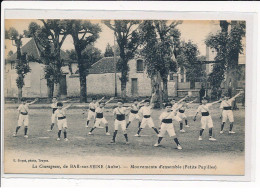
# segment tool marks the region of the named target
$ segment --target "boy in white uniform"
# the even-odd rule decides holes
[[[134,99],[134,103],[131,107],[131,109],[129,117],[129,121],[126,126],[127,129],[131,123],[132,122],[135,120],[138,120],[139,124],[138,125],[139,128],[141,124],[140,118],[138,114],[139,108],[140,110],[141,105],[144,101],[144,100],[139,103],[137,99]]]
[[[229,99],[228,95],[225,95],[224,100],[221,102],[220,109],[222,109],[222,123],[220,132],[222,135],[225,123],[227,120],[228,118],[230,123],[230,128],[229,132],[230,134],[234,134],[235,132],[233,131],[234,115],[233,117],[232,105],[233,101],[241,94],[244,92],[239,92],[238,94],[233,97],[234,98]]]
[[[154,127],[154,123],[151,117],[151,114],[152,110],[151,112],[152,107],[150,106],[150,102],[148,99],[144,101],[145,104],[144,105],[139,111],[139,113],[138,111],[140,117],[142,117],[142,119],[140,127],[136,135],[134,136],[139,137],[140,137],[140,133],[142,129],[146,127],[147,124],[150,128],[152,128],[157,133],[155,134],[159,134],[158,130]]]
[[[92,118],[94,118],[95,121],[95,115],[96,115],[95,111],[97,107],[98,107],[100,102],[104,99],[104,97],[102,98],[101,99],[97,101],[97,98],[92,98],[92,101],[89,105],[89,109],[87,118],[86,127],[87,128],[89,123]]]
[[[189,128],[187,117],[185,113],[185,112],[188,107],[188,105],[193,103],[196,99],[192,101],[188,103],[187,104],[186,100],[184,100],[179,108],[176,116],[180,118],[181,120],[182,121],[184,120],[185,122],[185,127]],[[181,125],[184,123],[182,122],[180,122],[180,129],[181,129],[183,130]]]
[[[196,117],[199,112],[201,112],[202,115],[201,120],[201,128],[199,136],[199,140],[201,141],[202,140],[202,136],[203,132],[206,128],[208,125],[209,131],[209,140],[212,141],[216,141],[216,139],[212,137],[213,133],[213,122],[210,114],[209,113],[209,107],[212,106],[212,105],[220,102],[220,100],[212,103],[207,103],[208,101],[206,97],[203,97],[202,99],[202,103],[198,108],[195,117],[194,116],[194,121],[196,121]]]
[[[114,131],[115,129],[111,143],[115,143],[115,141],[119,126],[120,126],[124,134],[125,140],[126,140],[126,144],[128,144],[128,138],[126,128],[126,118],[125,118],[127,114],[127,110],[131,108],[130,106],[129,108],[123,107],[123,101],[119,100],[117,104],[118,104],[118,107],[115,108],[113,112],[114,116],[114,128],[115,126]]]
[[[68,109],[71,105],[72,104],[65,106],[67,107],[63,107],[63,103],[62,102],[58,102],[57,104],[57,108],[59,108],[55,111],[54,115],[55,113],[55,118],[57,118],[57,122],[58,130],[59,130],[58,132],[58,136],[57,141],[60,141],[60,138],[62,130],[63,130],[64,136],[64,140],[67,141],[68,141],[67,135],[67,131],[68,125],[67,127],[66,111],[65,113],[66,109]]]
[[[173,124],[173,120],[175,120],[179,121],[179,118],[175,116],[174,112],[172,112],[172,104],[168,103],[165,104],[166,110],[166,111],[161,114],[159,118],[160,122],[160,126],[161,126],[160,132],[158,136],[159,137],[157,143],[153,146],[157,147],[160,146],[160,143],[164,136],[166,132],[168,133],[171,138],[172,136],[177,146],[178,147],[176,148],[181,150],[182,148],[176,136]]]
[[[15,136],[16,138],[18,131],[23,124],[24,126],[24,137],[27,138],[28,138],[27,131],[28,133],[29,117],[28,118],[29,110],[29,105],[33,104],[39,99],[36,99],[33,101],[29,103],[23,98],[21,99],[22,103],[23,104],[19,105],[18,110],[19,113],[18,118],[18,124],[16,128],[16,130],[13,134],[14,138]]]
[[[176,103],[175,99],[172,99],[171,101],[172,107],[172,111],[176,117],[177,112],[182,106],[181,102],[182,102],[189,96],[185,96],[185,97],[181,99],[177,102]],[[178,118],[180,125],[180,132],[184,133],[185,131],[183,128],[183,122],[181,118],[179,120]]]
[[[88,134],[88,135],[92,135],[94,130],[95,129],[99,127],[102,122],[105,126],[106,130],[106,135],[110,135],[110,133],[108,131],[108,123],[105,117],[104,116],[104,106],[108,103],[114,99],[115,98],[111,98],[106,102],[101,102],[99,106],[97,108],[96,106],[95,113],[95,122],[93,127]]]
[[[59,108],[57,108],[57,104],[58,102],[56,97],[53,97],[51,106],[52,110],[51,122],[51,126],[50,129],[46,130],[48,131],[52,131],[55,124],[56,118],[55,117],[55,113],[54,115],[55,111]],[[70,100],[66,101],[62,101],[62,103],[65,103],[69,101]]]

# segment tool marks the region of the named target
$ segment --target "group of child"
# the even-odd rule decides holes
[[[157,147],[159,146],[166,132],[172,137],[177,146],[177,149],[182,149],[174,129],[173,121],[176,120],[180,126],[180,132],[184,133],[183,122],[184,121],[187,128],[189,127],[187,117],[185,112],[189,104],[193,103],[196,99],[187,103],[188,95],[177,102],[174,99],[164,104],[166,110],[159,116],[160,124],[159,131],[155,126],[151,116],[152,108],[149,98],[140,102],[135,98],[133,105],[125,108],[122,100],[117,100],[117,107],[113,110],[114,120],[114,130],[111,143],[115,143],[119,126],[123,132],[125,139],[127,145],[128,141],[127,129],[134,120],[138,120],[138,130],[135,136],[140,137],[140,133],[147,125],[152,129],[153,129],[158,137],[158,142],[153,146]],[[201,142],[203,132],[208,126],[209,130],[209,140],[212,141],[217,141],[213,136],[213,122],[210,113],[209,108],[214,104],[221,102],[220,108],[222,111],[222,123],[220,133],[223,133],[225,123],[229,118],[230,126],[229,134],[234,134],[233,127],[234,118],[232,108],[232,104],[236,97],[237,97],[244,92],[240,92],[232,98],[229,99],[227,95],[221,100],[215,102],[209,103],[206,97],[203,98],[201,104],[198,108],[194,117],[195,122],[198,114],[201,113],[201,128],[199,134],[199,139]],[[90,120],[94,119],[94,124],[88,134],[92,135],[94,130],[104,123],[105,127],[106,135],[110,135],[108,128],[108,122],[104,116],[104,106],[115,98],[110,98],[108,101],[104,102],[104,97],[98,100],[94,97],[89,105],[86,127],[89,127]],[[64,103],[69,101],[58,102],[57,98],[53,98],[51,106],[52,110],[51,122],[51,128],[47,131],[52,131],[56,121],[57,121],[58,131],[58,136],[57,141],[60,141],[62,129],[64,134],[64,140],[68,142],[67,133],[67,128],[66,110],[72,105],[63,106]],[[29,105],[35,103],[37,99],[32,102],[27,103],[24,99],[18,109],[19,114],[18,121],[18,125],[13,135],[17,137],[17,133],[21,126],[24,125],[24,137],[28,138],[27,134],[29,121],[28,122]],[[128,122],[126,122],[126,116],[129,114]]]

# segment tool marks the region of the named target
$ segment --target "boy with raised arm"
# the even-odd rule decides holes
[[[131,108],[129,117],[129,121],[126,126],[127,129],[131,123],[132,122],[136,119],[139,122],[138,127],[140,127],[141,123],[140,118],[138,114],[139,108],[140,110],[141,104],[145,101],[143,100],[140,102],[139,103],[137,99],[134,99],[134,102],[132,106],[131,104]]]
[[[229,98],[227,94],[225,96],[223,101],[221,102],[220,109],[222,109],[222,123],[220,132],[222,135],[225,123],[227,120],[228,119],[230,123],[230,127],[229,134],[234,134],[235,132],[233,131],[234,115],[233,117],[232,105],[233,101],[240,95],[244,92],[243,91],[241,92],[240,92],[230,99]]]
[[[187,99],[183,100],[180,107],[179,108],[176,116],[180,118],[182,122],[180,122],[180,127],[181,128],[184,126],[181,126],[183,123],[183,119],[185,122],[185,127],[189,128],[187,117],[185,113],[185,112],[188,107],[188,105],[192,104],[195,100],[196,102],[196,99],[187,103],[186,100]],[[183,129],[182,130],[185,132]]]
[[[125,108],[127,107],[123,107],[123,102],[122,100],[118,100],[117,106],[114,110],[113,112],[114,116],[114,130],[113,137],[111,143],[115,143],[115,141],[119,126],[121,126],[121,128],[123,132],[126,142],[127,145],[128,143],[128,138],[126,128],[126,120],[127,110],[130,109],[131,109],[131,107]]]
[[[194,121],[196,121],[197,114],[200,112],[202,116],[201,119],[201,129],[199,135],[199,139],[197,140],[201,141],[202,140],[202,136],[203,132],[206,128],[208,125],[209,131],[209,140],[212,141],[216,141],[215,137],[214,139],[213,136],[213,122],[209,111],[209,107],[213,105],[214,104],[219,103],[221,100],[211,103],[207,103],[208,101],[206,97],[203,97],[202,99],[202,103],[198,108],[195,116],[194,117]]]
[[[36,99],[33,101],[29,103],[23,98],[21,100],[22,104],[19,105],[18,110],[18,124],[14,133],[13,134],[14,138],[15,136],[16,138],[18,131],[23,124],[24,126],[24,137],[27,138],[28,138],[27,131],[28,133],[29,118],[28,113],[29,115],[29,105],[31,105],[35,103],[38,99]]]
[[[54,115],[55,113],[55,118],[57,118],[57,122],[58,130],[59,130],[58,132],[58,136],[57,141],[60,141],[61,135],[62,130],[63,130],[64,136],[64,140],[67,141],[68,141],[67,134],[67,128],[68,128],[67,124],[66,113],[66,109],[67,109],[72,105],[70,104],[65,107],[63,107],[63,103],[62,102],[58,102],[57,104],[57,108],[59,108],[55,111]]]
[[[172,98],[171,102],[172,106],[172,111],[176,117],[177,112],[182,106],[181,102],[183,102],[186,98],[187,100],[188,95],[178,101],[177,103],[174,98],[173,100]],[[177,119],[179,120],[180,128],[180,132],[184,133],[185,131],[183,128],[183,122],[181,118]]]
[[[151,117],[152,110],[151,110],[152,108],[150,104],[150,100],[148,99],[147,98],[144,102],[144,106],[140,109],[138,113],[141,118],[142,116],[142,119],[140,127],[135,136],[138,137],[140,137],[140,133],[142,129],[146,127],[147,124],[150,128],[151,128],[157,133],[155,134],[159,134],[158,130],[154,127],[154,123]]]
[[[59,108],[57,108],[57,104],[58,102],[56,97],[53,97],[51,106],[52,110],[51,122],[51,126],[50,129],[46,130],[48,131],[52,131],[55,124],[56,118],[55,117],[55,113],[54,115],[55,111]],[[71,100],[66,100],[68,101],[62,101],[60,102],[65,103]]]
[[[95,129],[102,123],[105,125],[106,131],[106,135],[110,135],[110,133],[108,131],[108,123],[105,117],[104,116],[104,108],[106,104],[107,104],[114,99],[113,97],[111,98],[106,102],[100,102],[100,105],[96,107],[95,112],[95,123],[93,127],[88,134],[88,135],[92,135],[92,133],[94,130]]]
[[[177,137],[176,136],[173,124],[173,120],[177,119],[178,121],[179,119],[179,118],[175,116],[174,112],[172,110],[172,104],[170,103],[166,103],[165,106],[166,111],[165,111],[161,114],[159,118],[161,127],[160,131],[158,135],[158,140],[154,147],[156,147],[160,146],[160,144],[166,132],[168,133],[170,137],[173,137],[173,139],[175,142],[177,146],[177,149],[181,150],[182,148],[179,142]]]
[[[97,98],[93,97],[95,98],[92,98],[92,102],[89,104],[89,108],[86,124],[86,128],[87,128],[89,123],[92,118],[95,120],[95,115],[96,115],[95,111],[97,107],[98,107],[100,102],[105,98],[103,97],[99,100],[97,102]]]

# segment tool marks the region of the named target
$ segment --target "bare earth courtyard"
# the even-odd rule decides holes
[[[105,116],[109,123],[109,130],[111,136],[105,136],[105,128],[97,128],[91,136],[87,135],[93,123],[91,120],[89,129],[85,128],[86,114],[82,114],[82,109],[71,109],[67,110],[68,129],[68,142],[62,141],[56,141],[58,129],[56,125],[51,133],[47,131],[50,127],[50,123],[51,109],[30,109],[29,122],[28,139],[23,137],[23,128],[20,129],[17,137],[11,137],[17,124],[17,109],[5,109],[5,116],[4,143],[4,151],[5,173],[20,173],[27,172],[29,168],[33,172],[44,173],[51,172],[43,165],[58,164],[62,169],[65,164],[69,166],[67,171],[63,169],[63,173],[73,174],[86,173],[98,173],[105,172],[100,169],[93,171],[93,166],[86,170],[89,166],[82,165],[96,164],[106,165],[106,168],[125,168],[125,171],[117,171],[122,174],[128,173],[130,168],[150,168],[153,163],[165,165],[171,164],[174,171],[163,172],[151,170],[150,173],[179,173],[183,174],[188,173],[196,174],[196,171],[178,171],[178,164],[184,169],[184,164],[195,163],[198,161],[198,165],[211,165],[204,168],[217,168],[221,171],[212,171],[218,174],[226,173],[230,169],[231,173],[240,174],[244,174],[245,122],[245,109],[239,106],[240,110],[234,111],[235,122],[234,127],[235,134],[228,134],[229,123],[226,124],[224,134],[219,133],[221,124],[219,104],[212,107],[211,112],[214,124],[213,134],[217,141],[213,142],[208,140],[208,129],[203,133],[203,141],[198,141],[198,135],[200,127],[200,116],[195,123],[193,117],[199,104],[193,104],[187,111],[190,128],[185,128],[186,133],[180,133],[178,122],[174,123],[176,133],[184,150],[177,150],[174,142],[168,135],[163,139],[161,147],[152,147],[157,140],[157,136],[152,129],[146,128],[141,132],[142,137],[134,137],[137,131],[137,122],[132,123],[128,130],[129,140],[130,144],[126,145],[122,131],[119,130],[115,146],[110,144],[113,131],[113,117],[111,109],[106,109]],[[152,117],[157,128],[159,122],[158,118],[162,110],[153,110]],[[36,163],[28,164],[30,159],[35,160],[38,164],[38,169],[33,169],[32,165]],[[53,167],[53,173],[59,173],[59,170]],[[39,162],[42,166],[41,172],[39,170]],[[77,168],[78,163],[82,166]],[[143,167],[143,163],[148,166]],[[113,173],[118,173],[114,169]],[[130,173],[135,173],[134,169]],[[210,170],[204,173],[210,173]],[[74,164],[75,169],[72,169]]]

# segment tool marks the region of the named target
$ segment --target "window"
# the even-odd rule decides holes
[[[143,72],[144,70],[143,60],[137,60],[137,69],[136,67],[137,71],[138,72]]]

